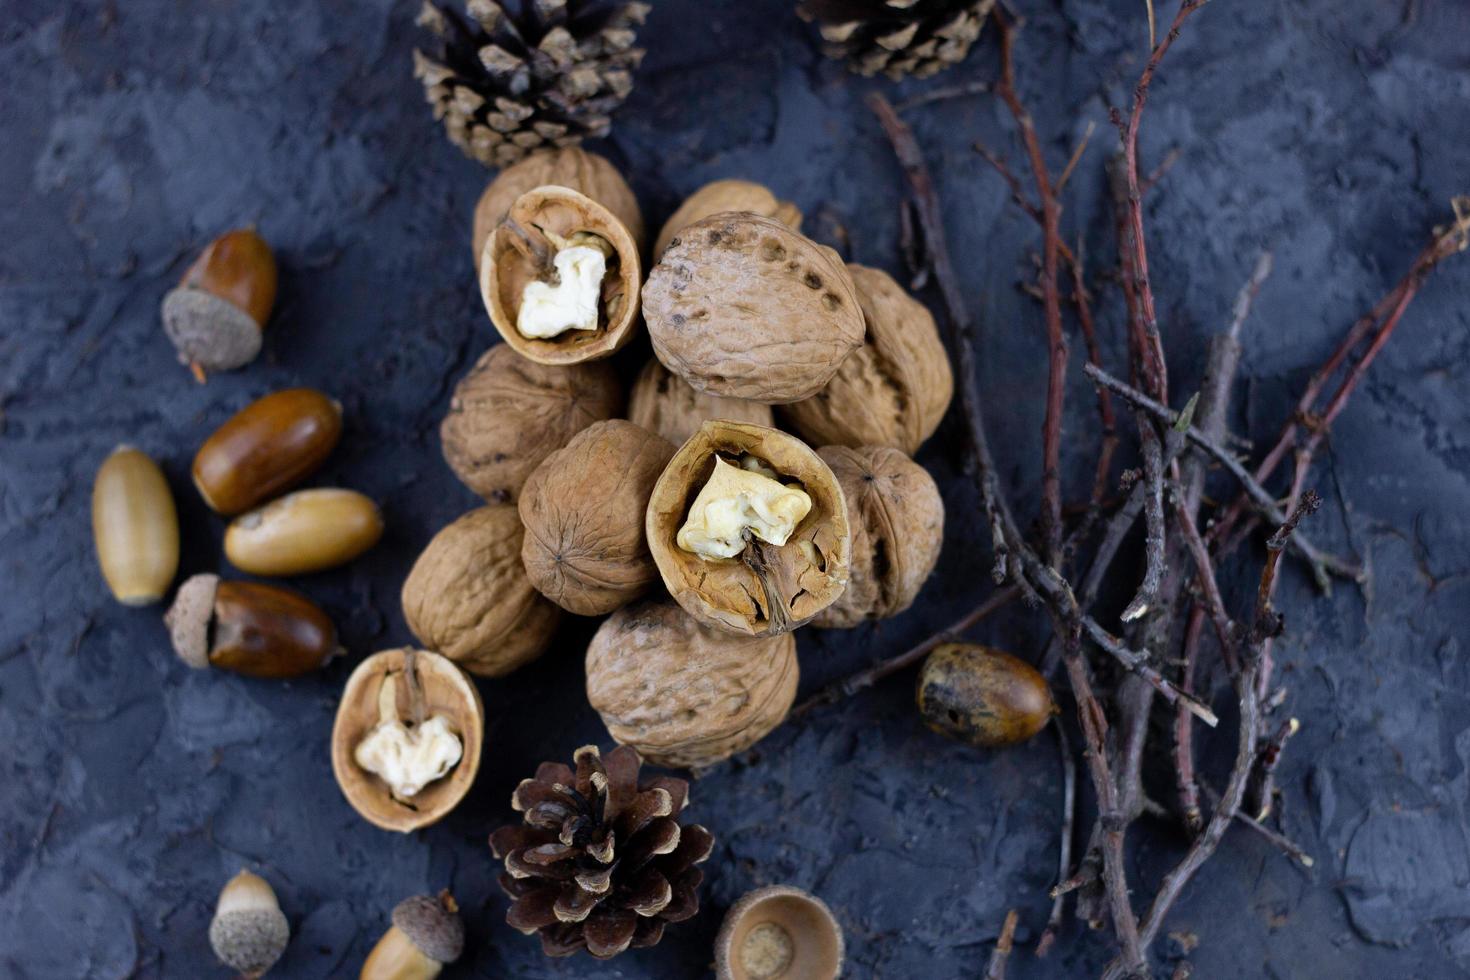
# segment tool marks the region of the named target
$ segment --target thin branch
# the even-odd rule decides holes
[[[1121,619],[1126,622],[1137,620],[1145,614],[1156,600],[1166,565],[1165,552],[1166,536],[1162,497],[1163,473],[1163,449],[1157,433],[1149,419],[1141,412],[1136,412],[1136,421],[1141,443],[1144,464],[1143,491],[1144,512],[1147,531],[1145,542],[1146,569],[1144,578],[1135,596],[1121,614]],[[1101,369],[1089,364],[1084,368]]]
[[[1193,837],[1202,829],[1203,819],[1199,801],[1199,788],[1195,774],[1192,729],[1192,714],[1183,707],[1176,710],[1173,732],[1177,791],[1184,824],[1187,832]],[[1180,680],[1180,689],[1187,693],[1193,693],[1193,681],[1204,618],[1204,609],[1196,604],[1192,608],[1185,632]]]
[[[1110,633],[1089,616],[1083,618],[1082,623],[1087,636],[1101,649],[1113,656],[1121,665],[1144,680],[1170,703],[1184,707],[1211,727],[1218,726],[1218,718],[1208,707],[1192,696],[1181,691],[1148,663],[1146,655],[1130,648],[1119,638]]]
[[[1051,726],[1057,739],[1062,775],[1062,818],[1059,837],[1058,876],[1059,885],[1070,872],[1076,808],[1076,763],[1064,728],[1058,718],[1052,718]],[[1062,924],[1065,905],[1065,894],[1054,892],[1052,908],[1044,931],[1036,946],[1035,954],[1038,958],[1045,957],[1054,943]]]
[[[1007,966],[1013,947],[1014,935],[1018,921],[1018,911],[1013,909],[1006,914],[1001,931],[989,962],[984,980],[1005,980]]]

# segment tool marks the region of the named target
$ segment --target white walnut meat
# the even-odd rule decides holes
[[[807,622],[838,598],[847,583],[850,553],[847,506],[835,475],[817,454],[794,437],[767,427],[721,420],[708,421],[677,451],[652,491],[645,524],[649,547],[669,594],[696,620],[721,630],[755,636],[782,634]],[[795,485],[810,497],[811,507],[782,546],[749,537],[743,550],[733,558],[709,558],[679,546],[677,539],[694,503],[716,469],[716,459],[764,466],[783,485]]]
[[[489,677],[502,676],[539,657],[548,646],[559,620],[561,610],[532,587],[521,560],[523,529],[515,505],[493,504],[468,512],[435,535],[411,569],[402,589],[402,608],[409,628],[424,646],[442,654],[473,674]]]
[[[953,379],[950,362],[931,314],[884,271],[857,265],[848,265],[867,325],[865,344],[844,361],[826,387],[808,399],[781,407],[783,417],[792,429],[813,445],[893,446],[911,455],[933,434],[947,410],[953,394]]]
[[[641,248],[645,240],[645,225],[634,193],[617,169],[605,158],[577,147],[542,149],[500,172],[487,186],[476,205],[473,223],[472,251],[477,273],[484,245],[492,230],[505,219],[516,200],[528,191],[546,185],[561,186],[578,192],[603,206],[620,220]]]
[[[627,411],[628,419],[662,436],[676,446],[681,445],[707,420],[717,419],[747,422],[768,427],[774,426],[773,414],[770,406],[763,403],[722,397],[698,391],[666,368],[655,358],[651,358],[634,382],[629,396]]]
[[[587,648],[586,667],[588,699],[618,743],[634,747],[647,761],[660,766],[698,768],[713,764],[755,744],[784,720],[793,704],[799,677],[794,634],[761,637],[741,636],[703,626],[673,602],[643,602],[622,608],[604,622]]]
[[[908,609],[936,565],[943,541],[944,507],[937,485],[927,471],[893,447],[859,447],[826,446],[818,451],[840,483],[847,503],[852,542],[850,573],[847,590],[813,620],[816,627],[847,628],[865,621],[893,616]]]
[[[485,353],[456,387],[440,430],[443,453],[450,467],[466,486],[491,502],[513,501],[528,477],[540,462],[592,423],[619,415],[623,405],[622,391],[614,369],[606,362],[588,362],[556,368],[525,359],[506,344],[498,344]]]
[[[525,532],[520,555],[530,583],[546,597],[571,613],[589,616],[605,614],[646,593],[660,578],[644,539],[643,518],[654,485],[676,449],[670,442],[629,421],[611,420],[593,424],[573,438],[567,446],[551,454],[530,476],[519,499],[519,513]]]
[[[491,321],[508,344],[525,357],[547,365],[565,365],[609,357],[631,339],[638,316],[642,266],[637,242],[619,218],[592,199],[569,188],[547,185],[529,190],[516,199],[506,217],[487,238],[480,269],[481,295]],[[584,301],[581,284],[568,293],[557,269],[562,253],[570,249],[602,252],[606,272],[596,278],[593,298],[597,309],[593,329],[570,329],[559,333],[536,317],[539,330],[528,330],[522,315],[522,304],[537,302],[537,293],[554,290],[557,294],[556,310],[573,307]],[[568,274],[581,263],[561,263]],[[529,333],[551,332],[550,336],[528,336]]]
[[[773,404],[795,402],[816,394],[864,339],[864,322],[856,290],[842,260],[829,248],[818,245],[775,220],[748,213],[720,213],[684,228],[651,272],[643,290],[644,314],[656,356],[672,371],[700,391]]]
[[[763,185],[751,181],[738,179],[723,179],[708,183],[691,194],[669,218],[660,231],[653,250],[655,259],[661,255],[675,236],[688,226],[711,215],[726,212],[748,212],[775,219],[795,231],[800,231],[803,213],[791,202],[778,199],[772,191]]]
[[[484,708],[474,683],[448,658],[428,651],[404,648],[381,651],[365,658],[351,674],[343,690],[332,729],[331,754],[334,775],[346,799],[359,814],[379,828],[406,833],[434,823],[453,809],[465,796],[478,773],[484,742]],[[453,735],[458,751],[436,778],[424,780],[410,795],[402,792],[408,786],[384,778],[384,774],[363,765],[359,750],[387,726],[396,726],[421,739],[449,747],[443,735],[432,734],[440,728]],[[402,776],[404,772],[394,769],[391,775]],[[443,763],[448,756],[442,756],[433,763]]]

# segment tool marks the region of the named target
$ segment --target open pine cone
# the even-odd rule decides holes
[[[583,746],[574,755],[575,770],[561,763],[542,763],[534,778],[522,781],[513,794],[512,806],[524,814],[524,823],[501,827],[490,836],[491,851],[506,864],[499,882],[513,901],[506,922],[527,935],[539,933],[547,956],[568,956],[585,947],[593,957],[609,958],[629,948],[654,946],[662,937],[666,923],[686,920],[698,912],[698,887],[704,875],[695,865],[709,858],[715,839],[699,824],[680,825],[677,818],[687,802],[687,781],[671,777],[653,777],[639,784],[640,757],[632,747],[618,747],[602,757],[596,746]]]
[[[632,73],[645,53],[635,46],[636,30],[651,9],[648,3],[599,0],[467,0],[468,19],[450,8],[425,0],[417,22],[435,35],[438,43],[433,56],[415,50],[415,71],[451,142],[487,166],[506,167],[541,145],[572,146],[587,137],[605,137],[610,125],[609,114],[623,102],[633,87]]]
[[[927,77],[964,60],[996,0],[800,0],[796,10],[803,19],[817,22],[828,56],[846,59],[853,70],[867,77],[882,72],[895,80],[906,76]]]

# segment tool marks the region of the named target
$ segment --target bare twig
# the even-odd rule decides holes
[[[1208,707],[1192,696],[1182,692],[1148,663],[1146,655],[1130,648],[1119,638],[1108,632],[1090,617],[1083,617],[1082,624],[1088,637],[1101,649],[1108,653],[1129,671],[1143,679],[1170,703],[1184,707],[1211,727],[1218,726],[1218,718]]]
[[[1143,505],[1147,531],[1145,542],[1146,568],[1144,578],[1136,595],[1122,613],[1121,618],[1126,623],[1144,616],[1156,599],[1165,569],[1165,549],[1166,537],[1162,498],[1163,470],[1164,466],[1162,445],[1151,421],[1141,412],[1136,412],[1136,420],[1144,458]],[[1102,370],[1090,364],[1086,368]]]
[[[1058,880],[1060,885],[1070,871],[1076,807],[1076,763],[1064,728],[1059,720],[1054,718],[1051,725],[1057,740],[1063,781],[1062,804],[1062,816],[1059,840]],[[1061,927],[1065,904],[1065,894],[1058,892],[1053,895],[1053,903],[1047,924],[1036,946],[1035,953],[1037,957],[1045,957],[1055,941]]]
[[[984,980],[1005,980],[1009,958],[1013,949],[1014,935],[1018,921],[1018,911],[1013,909],[1006,914],[1001,931],[989,962]]]
[[[1202,829],[1203,819],[1199,801],[1199,789],[1195,774],[1192,732],[1192,714],[1183,708],[1176,710],[1174,726],[1174,744],[1177,788],[1182,817],[1186,830],[1192,837]],[[1197,660],[1198,648],[1205,616],[1202,607],[1195,605],[1190,614],[1185,633],[1180,681],[1180,689],[1187,693],[1193,693],[1193,679]]]

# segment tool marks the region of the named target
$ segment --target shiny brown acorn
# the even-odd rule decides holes
[[[252,227],[230,231],[212,241],[184,274],[178,286],[166,294],[160,310],[165,331],[179,353],[180,362],[188,365],[202,383],[206,371],[233,370],[253,361],[260,351],[263,330],[274,305],[279,282],[275,259],[267,243]]]
[[[92,521],[99,565],[113,595],[121,603],[132,606],[148,605],[162,598],[173,581],[179,561],[179,528],[173,496],[162,472],[153,460],[132,446],[120,445],[110,454],[99,469],[95,479],[92,500]]]
[[[263,576],[293,576],[329,569],[350,561],[377,544],[385,528],[380,510],[371,499],[355,491],[336,488],[315,488],[295,491],[236,518],[226,530],[223,548],[232,565],[248,573]]]
[[[318,469],[341,437],[342,421],[340,404],[317,390],[298,387],[269,394],[248,405],[220,426],[202,445],[192,464],[193,481],[207,504],[218,514],[237,515],[293,487]]]
[[[453,897],[446,889],[436,898],[424,895],[410,897],[399,903],[392,913],[392,924],[371,951],[360,972],[359,980],[432,980],[440,974],[444,966],[459,959],[464,943],[464,925]]]
[[[177,655],[191,666],[200,669],[212,667],[258,678],[291,678],[320,668],[338,652],[335,627],[329,617],[311,601],[292,591],[276,586],[250,582],[224,581],[214,574],[198,574],[182,583],[165,619]]]
[[[944,644],[932,651],[920,671],[916,694],[918,708],[927,726],[940,734],[978,746],[997,747],[1020,743],[1036,735],[1058,710],[1045,678],[1029,664],[998,649],[970,644]]]

